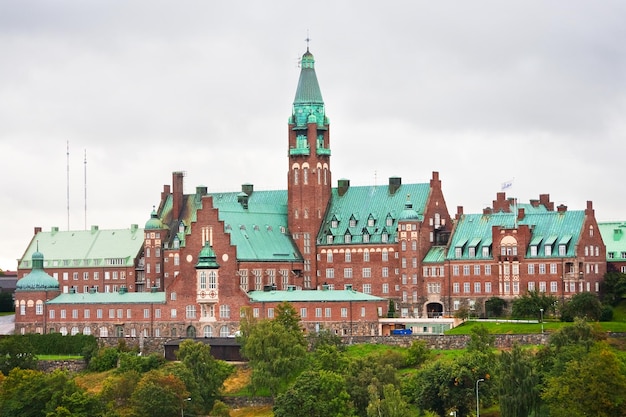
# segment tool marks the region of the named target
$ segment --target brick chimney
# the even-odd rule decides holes
[[[525,212],[524,208],[518,208],[517,219],[519,221],[523,220],[525,216]]]
[[[173,173],[173,195],[172,218],[179,221],[182,208],[183,196],[183,184],[185,173],[180,171],[178,171]]]
[[[345,194],[348,190],[350,186],[350,180],[346,179],[340,179],[338,182],[338,195],[341,196],[345,195]]]
[[[400,188],[402,182],[400,177],[390,177],[389,180],[388,190],[390,195],[394,195],[396,191]]]
[[[463,206],[457,206],[457,212],[454,218],[458,220],[463,214]]]
[[[550,201],[550,197],[549,194],[540,194],[539,199],[540,204],[545,206],[548,211],[554,211],[554,203]]]
[[[567,206],[563,204],[561,204],[557,207],[557,211],[560,213],[563,213],[567,211]]]

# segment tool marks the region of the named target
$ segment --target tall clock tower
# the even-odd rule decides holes
[[[314,67],[314,57],[308,49],[301,59],[301,71],[292,111],[288,124],[289,145],[288,198],[288,219],[290,231],[304,259],[304,269],[302,273],[302,287],[307,288],[316,287],[316,254],[315,243],[331,194],[330,148],[329,139],[329,123]]]

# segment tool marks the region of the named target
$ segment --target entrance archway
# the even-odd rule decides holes
[[[438,318],[443,316],[443,306],[441,303],[437,302],[431,302],[426,305],[427,317],[430,318]]]
[[[186,333],[187,337],[194,338],[196,337],[196,330],[194,326],[188,326],[186,330]]]

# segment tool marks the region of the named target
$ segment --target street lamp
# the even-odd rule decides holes
[[[484,382],[484,380],[483,378],[476,380],[476,416],[479,417],[480,415],[479,396],[479,384],[480,382]]]
[[[544,331],[543,318],[543,313],[544,309],[542,308],[540,308],[541,322],[541,332],[543,335]]]
[[[181,407],[181,417],[184,417],[184,406],[186,401],[191,401],[191,397],[187,397],[189,398],[184,399]]]

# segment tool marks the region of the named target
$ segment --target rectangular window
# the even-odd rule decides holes
[[[51,310],[53,309],[49,310],[49,317],[50,319],[54,319],[55,317],[55,310]]]
[[[371,284],[363,284],[363,293],[367,294],[371,294]]]
[[[109,318],[113,318],[111,319],[115,318],[115,309],[109,309]]]
[[[98,271],[94,271],[93,275],[93,279],[95,280],[99,280],[99,273]]]
[[[161,310],[159,309],[155,309],[155,318],[160,319],[161,317]]]
[[[328,263],[332,263],[333,261],[333,255],[332,251],[329,250],[326,255],[327,255],[327,261]]]
[[[383,251],[382,254],[382,260],[383,262],[387,262],[389,258],[388,257],[388,251]]]
[[[73,280],[78,280],[78,272],[73,272]]]
[[[302,318],[306,318],[307,316],[307,309],[306,307],[302,307],[300,310],[300,317]]]
[[[558,291],[558,283],[555,281],[551,281],[550,286],[550,291],[553,293],[557,293]]]
[[[491,274],[491,265],[485,265],[484,268],[484,272],[486,276],[490,276]]]
[[[348,316],[348,309],[344,307],[342,307],[341,310],[341,317],[343,318],[347,318]]]
[[[551,263],[550,266],[550,274],[557,274],[557,264],[555,263]]]
[[[533,264],[528,264],[527,267],[529,276],[535,274],[535,265]]]
[[[535,282],[533,281],[529,281],[528,284],[528,291],[531,292],[535,290]]]
[[[267,309],[267,317],[271,319],[272,318],[274,318],[274,308],[271,308],[271,307]]]
[[[544,264],[539,264],[539,274],[542,275],[546,273],[546,265]]]
[[[85,309],[84,311],[83,309],[83,314],[85,319],[89,319],[90,317],[90,311],[89,309]]]
[[[371,277],[371,268],[363,268],[362,273],[363,278],[367,278]]]
[[[459,276],[460,274],[460,270],[459,265],[453,265],[453,276]]]
[[[389,284],[385,283],[383,283],[382,286],[382,293],[385,294],[389,293]]]
[[[460,291],[460,284],[458,282],[454,282],[456,283],[453,283],[453,293],[459,293]]]
[[[474,275],[478,276],[481,275],[481,266],[479,265],[474,265]]]
[[[332,268],[327,268],[326,271],[326,278],[330,278],[330,279],[334,278],[334,269]]]
[[[171,318],[176,318],[177,316],[177,310],[175,309],[171,309]]]
[[[481,283],[479,282],[475,282],[474,285],[474,293],[479,294],[481,293]]]
[[[328,307],[324,309],[324,313],[326,318],[331,318],[332,314],[332,309]]]
[[[103,317],[103,313],[102,309],[97,309],[96,315],[98,319],[102,319]]]
[[[469,282],[465,282],[464,285],[464,293],[470,293],[470,284]]]
[[[385,278],[389,276],[389,268],[387,267],[383,267],[381,271],[381,276]]]
[[[363,261],[365,262],[369,262],[370,260],[370,252],[368,251],[364,251],[363,254]]]
[[[317,307],[316,309],[315,307],[315,317],[319,318],[322,317],[322,308]]]
[[[542,281],[540,282],[539,283],[539,291],[542,292],[546,292],[546,282]]]
[[[352,268],[344,268],[344,278],[352,278]]]
[[[490,293],[492,292],[491,282],[486,282],[485,285],[485,293],[489,294]]]

